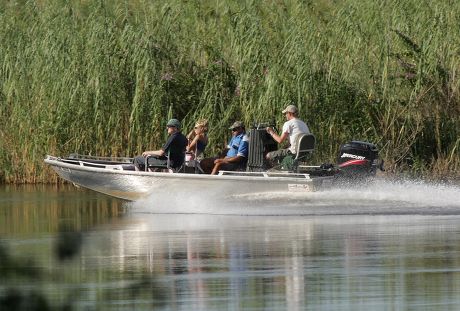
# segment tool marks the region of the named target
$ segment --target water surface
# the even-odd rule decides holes
[[[368,189],[335,189],[325,193],[287,195],[282,193],[268,195],[234,196],[224,202],[212,194],[160,196],[133,203],[129,203],[72,187],[3,187],[0,191],[0,269],[2,273],[0,284],[0,298],[4,307],[13,294],[32,303],[41,297],[52,307],[68,305],[77,310],[118,310],[123,309],[156,310],[458,310],[460,300],[460,188],[453,186],[442,186],[419,183],[380,184]],[[70,254],[59,252],[62,241],[79,251]]]

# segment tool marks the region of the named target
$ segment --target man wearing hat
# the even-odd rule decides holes
[[[280,144],[288,138],[289,138],[290,147],[286,149],[281,149],[276,151],[270,152],[266,155],[267,160],[273,163],[275,161],[280,161],[286,156],[290,154],[296,155],[296,145],[297,137],[301,134],[306,134],[310,133],[308,126],[304,122],[298,118],[298,110],[296,106],[292,105],[288,105],[282,112],[285,116],[287,120],[282,127],[282,131],[279,135],[275,132],[273,128],[269,127],[266,129],[273,139]]]
[[[145,158],[148,157],[148,166],[167,166],[169,155],[169,167],[174,168],[182,167],[185,157],[185,152],[188,141],[186,137],[181,132],[181,123],[176,119],[170,119],[166,125],[169,137],[166,142],[160,150],[148,151],[143,152],[142,156],[134,158],[134,162],[138,170],[145,170]]]
[[[236,120],[229,129],[232,130],[232,137],[228,144],[226,148],[227,152],[225,158],[209,158],[205,159],[200,162],[201,168],[206,172],[211,172],[212,176],[216,174],[221,170],[226,170],[231,171],[239,169],[244,169],[247,162],[249,147],[249,141],[248,137],[245,133],[245,128],[242,122]]]

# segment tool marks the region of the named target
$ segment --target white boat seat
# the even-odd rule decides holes
[[[293,170],[296,172],[298,172],[299,161],[300,162],[304,161],[310,157],[314,150],[315,146],[316,139],[314,135],[310,133],[306,134],[301,134],[297,139],[297,145],[295,159],[294,157]]]

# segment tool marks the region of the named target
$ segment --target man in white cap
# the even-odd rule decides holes
[[[288,105],[282,112],[285,116],[287,120],[282,127],[282,131],[279,135],[275,132],[273,128],[269,127],[265,130],[271,135],[274,140],[280,144],[289,138],[290,147],[286,149],[282,149],[270,152],[266,156],[267,160],[268,160],[272,163],[276,161],[280,161],[286,156],[290,154],[296,155],[296,145],[297,137],[301,134],[307,133],[306,134],[310,133],[308,126],[304,122],[298,118],[298,110],[296,106],[292,105]]]

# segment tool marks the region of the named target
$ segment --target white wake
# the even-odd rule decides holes
[[[460,186],[411,181],[401,181],[397,182],[380,180],[367,185],[334,187],[323,191],[301,193],[291,192],[254,193],[239,195],[237,184],[234,190],[235,195],[227,196],[220,195],[220,191],[200,189],[190,193],[182,192],[167,192],[132,203],[131,207],[138,212],[154,213],[193,214],[257,215],[337,215],[372,214],[385,215],[412,214],[455,215],[460,214]]]

